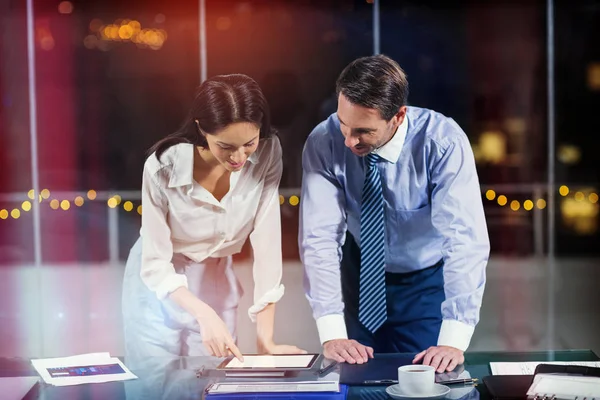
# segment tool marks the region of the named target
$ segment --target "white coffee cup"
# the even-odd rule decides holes
[[[418,395],[428,395],[434,393],[435,377],[435,370],[432,366],[416,365],[406,365],[398,368],[398,386],[400,391],[404,394],[413,396]]]

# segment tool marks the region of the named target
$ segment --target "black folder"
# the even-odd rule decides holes
[[[340,364],[340,384],[355,386],[364,385],[369,385],[368,381],[397,381],[398,377],[398,367],[411,364],[415,355],[405,354],[375,354],[374,358],[363,364],[352,364],[344,363]],[[436,374],[436,381],[443,380],[456,379],[458,375],[464,371],[464,365],[459,365],[455,370],[449,373],[441,374]]]
[[[344,363],[340,364],[340,384],[353,385],[365,385],[364,381],[375,380],[398,380],[398,367],[411,364],[414,356],[408,355],[399,355],[375,354],[374,359],[369,359],[367,363],[361,364],[352,364]]]
[[[493,399],[502,400],[508,400],[517,399],[522,400],[527,397],[527,392],[533,381],[533,375],[494,375],[483,377],[483,381],[488,391]]]

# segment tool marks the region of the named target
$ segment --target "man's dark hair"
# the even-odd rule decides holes
[[[341,94],[352,103],[364,107],[378,110],[383,119],[389,121],[407,101],[409,87],[406,75],[397,62],[384,55],[376,55],[356,59],[341,72],[336,84],[337,95]]]

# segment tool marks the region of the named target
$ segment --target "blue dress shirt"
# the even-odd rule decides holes
[[[385,161],[379,163],[385,204],[386,272],[404,273],[427,268],[443,260],[445,300],[441,306],[443,320],[437,345],[449,345],[466,351],[478,320],[486,278],[485,271],[490,248],[479,183],[471,147],[466,135],[454,120],[434,111],[410,106],[404,120],[390,141],[376,151]],[[299,235],[300,255],[305,268],[306,294],[316,320],[321,342],[347,337],[343,313],[340,277],[341,248],[348,230],[360,246],[360,217],[362,189],[365,175],[365,162],[345,146],[338,118],[335,113],[315,128],[308,138],[303,153],[303,176]]]

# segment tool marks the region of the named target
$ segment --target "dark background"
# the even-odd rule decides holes
[[[96,261],[108,258],[108,211],[106,199],[91,201],[85,195],[89,189],[123,196],[118,208],[119,254],[124,260],[139,230],[138,198],[130,193],[139,191],[145,152],[155,142],[180,126],[200,79],[198,1],[73,1],[72,13],[60,14],[58,1],[35,1],[36,89],[40,189],[48,188],[52,196],[41,203],[42,257],[45,262]],[[397,60],[409,75],[411,105],[431,108],[455,119],[468,135],[475,149],[492,244],[492,253],[511,257],[535,254],[535,212],[523,210],[523,200],[548,199],[543,188],[548,175],[548,120],[546,3],[538,1],[381,1],[381,52]],[[297,258],[297,207],[289,204],[290,195],[299,195],[302,145],[313,127],[335,110],[334,83],[339,72],[352,59],[373,53],[372,4],[366,1],[333,0],[255,1],[208,0],[206,6],[207,76],[238,72],[250,75],[260,83],[271,105],[274,125],[278,128],[284,148],[283,219],[285,257]],[[556,181],[570,188],[569,196],[556,195],[557,255],[599,255],[598,206],[588,195],[598,192],[598,147],[600,92],[599,4],[593,1],[557,2],[555,8],[555,69]],[[27,35],[24,2],[0,0],[0,194],[0,210],[20,209],[26,193],[32,188],[27,67]],[[112,42],[103,49],[84,47],[84,39],[91,34],[90,22],[97,17],[106,25],[125,18],[138,20],[143,28],[164,29],[169,35],[160,50],[142,49],[130,42]],[[8,263],[33,261],[33,215],[21,209],[19,218],[0,219],[0,262]],[[487,131],[507,149],[493,162],[481,155],[481,142]],[[518,212],[484,197],[488,189],[521,203]],[[49,205],[52,199],[71,201],[69,210],[53,210]],[[63,192],[80,192],[87,202],[80,208]],[[548,208],[537,211],[544,240]],[[134,211],[123,210],[130,195]],[[584,199],[574,197],[580,190]]]

